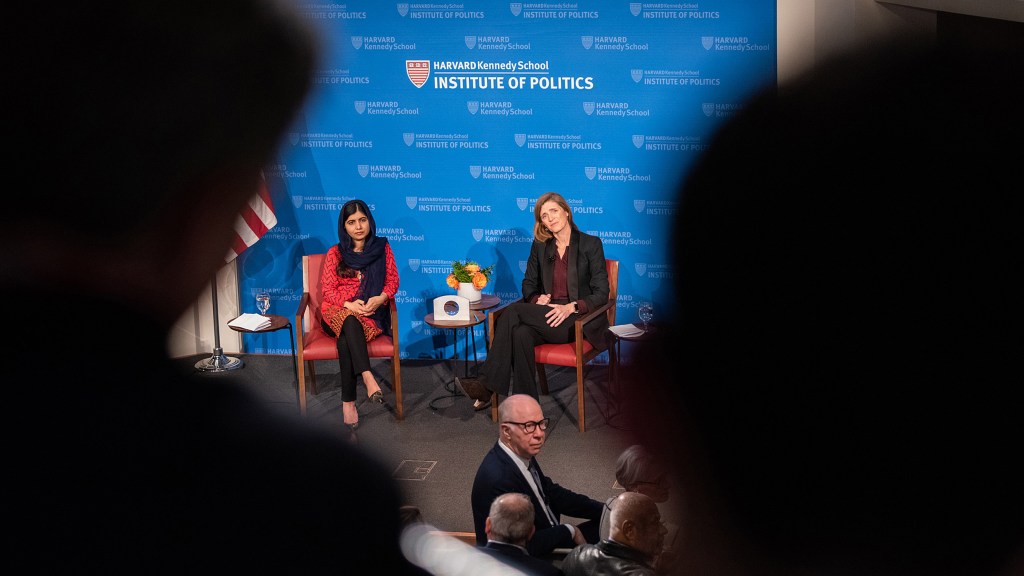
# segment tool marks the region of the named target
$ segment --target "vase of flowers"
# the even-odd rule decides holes
[[[457,290],[458,295],[465,298],[471,302],[479,301],[482,296],[482,289],[488,284],[489,278],[493,270],[493,265],[482,269],[478,263],[467,260],[466,262],[454,261],[452,265],[452,271],[446,279],[447,286]]]

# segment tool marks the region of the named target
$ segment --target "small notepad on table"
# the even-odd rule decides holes
[[[641,328],[637,327],[633,324],[626,324],[624,325],[619,325],[611,326],[609,329],[619,337],[629,337],[642,335],[645,331]]]
[[[251,331],[258,331],[270,327],[271,323],[270,319],[259,314],[245,313],[229,322],[229,326]]]

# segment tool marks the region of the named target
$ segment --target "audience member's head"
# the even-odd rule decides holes
[[[194,0],[141,2],[121,0],[105,1],[101,15],[93,4],[56,0],[43,9],[29,2],[12,7],[7,17],[12,26],[1,35],[5,53],[18,64],[5,67],[5,101],[12,112],[5,120],[5,131],[19,139],[9,150],[8,163],[30,178],[32,193],[11,194],[0,214],[0,243],[19,247],[5,252],[0,281],[76,287],[85,296],[99,295],[129,304],[169,326],[191,305],[225,260],[235,217],[257,189],[261,169],[275,156],[279,142],[311,85],[317,47],[313,31],[284,0]]]
[[[510,492],[498,496],[493,500],[485,525],[485,530],[489,540],[513,544],[524,547],[535,532],[534,518],[534,508],[528,496],[521,493]]]
[[[670,498],[671,480],[667,464],[660,456],[653,453],[642,445],[636,444],[628,447],[618,457],[616,464],[615,476],[618,483],[627,491],[644,493],[650,497],[656,502],[665,502]]]
[[[662,521],[658,507],[654,500],[643,494],[635,492],[626,492],[614,498],[611,507],[610,539],[639,551],[648,556],[651,562],[662,551],[664,540],[667,530]]]
[[[546,438],[546,430],[548,422],[545,418],[539,402],[529,394],[513,394],[500,404],[498,409],[499,425],[499,440],[506,444],[514,452],[522,458],[528,459],[539,454]]]
[[[700,572],[875,574],[996,574],[1023,547],[1024,479],[1018,460],[1024,428],[1020,402],[1012,399],[1024,350],[1020,274],[1022,247],[1021,136],[1024,132],[1024,57],[949,46],[934,50],[888,45],[835,59],[781,90],[761,94],[720,129],[685,182],[673,246],[676,270],[675,330],[645,353],[651,366],[671,357],[671,385],[652,395],[649,404],[667,422],[679,422],[678,434],[646,433],[644,442],[675,449],[685,506],[683,533],[689,541],[679,557]]]

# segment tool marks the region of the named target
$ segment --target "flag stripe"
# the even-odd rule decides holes
[[[258,193],[251,198],[248,203],[239,213],[234,224],[235,234],[225,261],[229,262],[235,258],[251,246],[276,225],[277,220],[272,201],[265,181],[262,179]]]

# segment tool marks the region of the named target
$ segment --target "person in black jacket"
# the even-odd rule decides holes
[[[570,548],[576,545],[598,540],[599,524],[603,506],[602,502],[562,487],[543,474],[536,459],[545,441],[548,419],[544,417],[540,404],[532,396],[521,394],[511,396],[499,405],[499,439],[483,458],[474,479],[471,495],[471,499],[477,543],[481,547],[487,544],[486,521],[493,500],[504,493],[515,492],[528,494],[535,510],[534,518],[535,534],[526,545],[532,556],[543,557],[558,548]],[[560,522],[562,514],[586,520],[577,526]]]
[[[547,192],[537,199],[534,209],[534,237],[522,286],[522,299],[507,306],[498,313],[493,339],[486,360],[480,365],[478,378],[455,378],[469,397],[475,400],[474,409],[481,410],[487,407],[492,391],[501,394],[529,394],[538,398],[534,346],[545,343],[565,343],[574,341],[573,315],[584,314],[607,303],[610,291],[603,245],[601,238],[581,232],[573,220],[572,209],[559,193]],[[584,337],[599,351],[607,348],[606,334],[609,327],[606,315],[600,315],[583,326]]]
[[[548,560],[531,556],[526,547],[536,530],[534,523],[535,513],[533,505],[526,494],[518,493],[506,493],[495,498],[485,523],[485,531],[487,535],[487,544],[479,549],[507,564],[524,570],[529,574],[536,576],[563,576],[563,572]]]
[[[656,503],[647,495],[636,492],[625,492],[615,498],[612,504],[610,536],[595,545],[589,544],[579,546],[570,551],[562,561],[562,569],[567,576],[656,576],[655,562],[662,549],[667,530],[663,523]]]
[[[235,219],[258,189],[260,178],[310,89],[321,51],[316,31],[289,2],[274,0],[112,0],[102,5],[56,0],[11,5],[0,39],[5,66],[5,135],[13,138],[7,159],[31,186],[8,195],[0,216],[0,291],[7,306],[6,318],[21,342],[3,349],[6,412],[3,420],[5,477],[4,522],[17,531],[5,560],[11,574],[424,574],[403,557],[400,547],[399,489],[386,466],[334,434],[276,410],[238,383],[233,373],[202,373],[167,356],[168,331],[208,287],[229,252]]]

